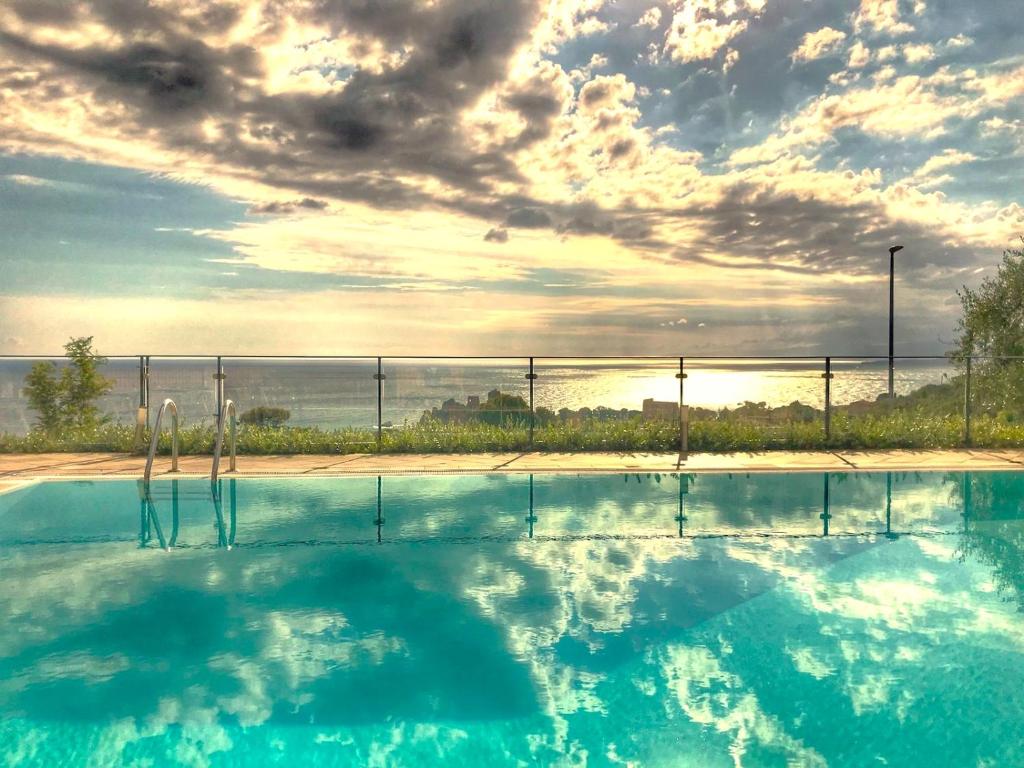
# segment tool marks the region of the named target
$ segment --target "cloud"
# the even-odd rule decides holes
[[[912,64],[920,63],[932,60],[937,55],[934,47],[929,44],[909,44],[902,47],[902,52],[907,63]]]
[[[285,202],[275,201],[259,204],[252,206],[248,209],[248,213],[256,215],[276,215],[293,213],[301,209],[312,210],[325,210],[329,204],[325,201],[307,197],[298,200]]]
[[[860,41],[856,41],[849,50],[848,66],[852,69],[861,69],[869,63],[871,56],[871,52],[869,48]]]
[[[0,9],[0,148],[9,155],[57,155],[166,174],[183,183],[199,183],[249,206],[250,217],[196,233],[236,252],[248,275],[310,274],[359,280],[359,287],[448,292],[451,305],[475,306],[467,296],[501,280],[525,294],[563,283],[662,297],[685,260],[687,281],[721,300],[741,289],[757,300],[769,290],[800,295],[807,280],[829,281],[823,293],[835,297],[871,273],[870,258],[885,236],[913,235],[936,260],[931,269],[910,259],[922,281],[950,283],[953,253],[971,268],[1021,220],[1010,194],[965,160],[955,185],[934,193],[953,164],[941,145],[992,163],[1019,156],[1024,145],[1016,108],[1024,83],[1000,13],[979,13],[967,39],[957,12],[934,4],[924,16],[911,14],[912,3],[864,0],[851,9],[794,7],[779,15],[763,2],[678,0],[654,5],[532,0],[359,3],[196,3],[139,5],[96,0],[72,4],[14,3]],[[831,74],[822,67],[790,65],[840,54],[848,68]],[[37,171],[11,165],[6,190]],[[533,279],[542,268],[566,272],[568,280]]]
[[[806,104],[801,111],[784,122],[784,130],[769,137],[759,145],[743,148],[733,153],[730,162],[737,165],[771,161],[787,151],[819,145],[832,139],[841,128],[852,128],[873,136],[891,139],[908,139],[914,137],[930,140],[945,134],[950,123],[970,119],[1024,92],[1024,69],[995,72],[983,77],[971,69],[959,71],[943,68],[928,77],[913,75],[896,76],[892,68],[876,72],[874,84],[851,88],[841,93],[820,96]]]
[[[846,38],[845,32],[829,27],[824,27],[814,32],[810,32],[804,35],[799,47],[795,50],[791,57],[794,62],[805,62],[821,58],[836,53]]]
[[[552,224],[552,219],[545,211],[537,208],[528,208],[524,207],[515,210],[510,213],[505,222],[507,226],[512,227],[532,229],[533,228],[550,227]]]
[[[900,36],[908,34],[914,31],[914,26],[903,20],[899,0],[862,0],[853,20],[855,32],[865,31],[892,36]]]
[[[674,15],[664,43],[664,52],[672,61],[683,63],[705,61],[711,59],[731,41],[746,29],[748,21],[736,19],[726,22],[722,22],[714,18],[698,18],[693,6],[687,6],[687,10],[679,12]]]
[[[930,175],[939,170],[952,166],[972,161],[978,159],[975,155],[969,152],[965,152],[952,148],[948,148],[938,155],[934,156],[918,169],[916,173],[923,176]]]
[[[652,6],[643,13],[634,26],[655,29],[661,24],[662,12],[660,8],[656,6]]]

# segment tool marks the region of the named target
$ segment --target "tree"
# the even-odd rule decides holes
[[[1011,249],[1004,252],[1003,262],[994,276],[985,278],[977,289],[973,290],[965,286],[957,292],[961,301],[963,314],[958,323],[955,356],[962,359],[971,354],[999,357],[1024,357],[1024,249]]]
[[[26,378],[25,394],[29,399],[30,407],[38,413],[37,426],[43,430],[49,432],[58,430],[62,423],[62,415],[60,399],[60,384],[57,377],[57,366],[51,361],[35,363]]]
[[[96,354],[92,348],[93,337],[72,338],[64,347],[68,365],[58,372],[57,364],[48,361],[35,364],[26,378],[25,393],[30,402],[30,407],[39,414],[38,426],[45,431],[55,431],[63,429],[87,430],[95,428],[106,421],[96,404],[98,399],[112,389],[114,383],[100,374],[100,367],[106,363],[106,359]]]
[[[957,326],[957,336],[952,357],[962,370],[968,357],[972,357],[972,406],[976,411],[998,414],[1008,419],[1017,420],[1024,416],[1024,348],[1024,249],[1011,249],[1004,252],[1003,261],[995,275],[984,279],[977,289],[964,286],[958,293],[962,306],[962,315]]]

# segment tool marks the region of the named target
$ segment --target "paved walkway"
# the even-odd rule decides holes
[[[385,455],[368,454],[273,456],[239,456],[237,476],[325,476],[452,472],[474,473],[498,471],[503,472],[734,472],[916,470],[1024,470],[1024,450],[971,450],[897,451],[777,451],[757,453],[691,454],[683,458],[676,454],[614,453],[510,453]],[[29,479],[52,478],[141,477],[146,460],[142,456],[106,453],[58,454],[0,454],[0,486],[11,486]],[[180,476],[209,476],[211,461],[209,456],[182,456],[179,461]],[[165,474],[171,469],[169,457],[159,457],[154,466],[154,476]],[[222,474],[227,468],[227,459],[222,461]]]

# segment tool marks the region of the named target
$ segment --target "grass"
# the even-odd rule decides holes
[[[531,446],[528,427],[522,422],[502,426],[478,422],[446,423],[431,420],[385,430],[378,448],[374,429],[322,429],[314,427],[280,427],[239,425],[238,450],[239,454],[461,453],[533,450],[567,452],[594,451],[628,451],[667,452],[679,450],[678,426],[671,421],[644,421],[638,418],[623,420],[593,420],[556,422],[536,426]],[[922,410],[903,409],[868,415],[834,414],[831,437],[826,441],[822,423],[817,420],[768,424],[733,420],[699,420],[690,424],[689,451],[700,452],[827,449],[947,448],[963,446],[963,419],[959,416],[941,416]],[[109,424],[88,432],[43,433],[37,430],[23,436],[0,434],[0,452],[58,452],[81,451],[139,452],[133,426]],[[972,421],[972,444],[981,447],[1024,447],[1024,425],[981,415]],[[190,426],[179,431],[180,454],[211,454],[215,437],[212,427]],[[170,435],[165,432],[159,440],[159,452],[170,453]]]

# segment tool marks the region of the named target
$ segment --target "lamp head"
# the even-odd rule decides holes
[[[892,255],[899,251],[903,249],[905,247],[902,245],[895,245],[889,248],[890,255]]]

